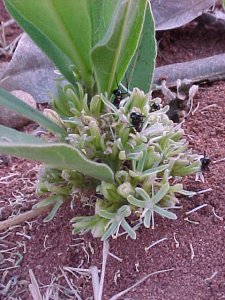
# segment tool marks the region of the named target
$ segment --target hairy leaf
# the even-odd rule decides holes
[[[16,143],[31,144],[29,143],[36,144],[43,144],[45,143],[44,140],[35,137],[31,135],[26,134],[22,132],[20,132],[2,125],[0,125],[0,143]]]
[[[88,1],[90,16],[92,25],[92,46],[93,46],[100,40],[101,40],[106,32],[113,15],[113,13],[118,2],[122,0],[103,0],[105,1],[99,0],[90,0],[92,1]]]
[[[106,165],[102,163],[97,163],[88,159],[78,150],[74,148],[69,145],[58,143],[59,144],[30,143],[28,135],[24,134],[17,137],[17,131],[15,130],[15,140],[11,136],[11,140],[4,138],[4,133],[1,137],[0,142],[0,153],[8,154],[24,158],[42,162],[52,167],[63,169],[72,169],[94,178],[108,182],[113,182],[114,176],[112,170]],[[22,139],[22,142],[13,142],[19,140],[17,139]]]
[[[99,92],[111,92],[112,88],[116,86],[115,76],[120,82],[135,52],[138,43],[144,20],[146,7],[146,1],[126,0],[118,1],[117,6],[108,30],[102,39],[95,46],[92,51],[91,56],[93,63]]]
[[[64,135],[65,131],[59,126],[43,115],[42,113],[35,109],[30,106],[21,100],[12,95],[3,89],[0,88],[0,105],[3,105],[12,110],[24,116],[25,117],[38,123],[42,126],[46,128],[50,131],[57,134]]]
[[[152,13],[150,4],[147,6],[144,24],[137,50],[132,60],[126,73],[129,83],[129,89],[132,90],[135,86],[142,90],[146,93],[149,92],[151,86],[155,64],[156,51],[155,28]]]
[[[68,64],[69,60],[79,71],[85,86],[90,88],[92,85],[92,69],[89,55],[91,46],[91,22],[88,10],[88,0],[77,1],[71,0],[67,0],[63,2],[56,0],[40,0],[36,1],[18,0],[5,0],[6,7],[8,10],[21,26],[42,49],[57,66],[62,73],[71,81],[72,79]],[[56,61],[59,57],[60,61]]]

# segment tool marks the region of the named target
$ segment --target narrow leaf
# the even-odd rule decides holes
[[[162,208],[158,206],[154,206],[154,211],[159,214],[163,217],[165,217],[169,219],[176,220],[177,218],[177,217],[174,213],[170,212],[165,209]]]
[[[115,222],[111,224],[104,234],[101,239],[101,241],[105,241],[106,240],[111,236],[117,231],[118,226],[120,226],[120,224]]]
[[[150,228],[151,220],[151,219],[153,212],[149,209],[145,212],[144,219],[144,225],[146,228]]]
[[[150,201],[151,200],[149,196],[145,190],[141,188],[135,188],[135,191],[146,201]]]
[[[129,236],[133,239],[136,239],[136,233],[134,229],[124,220],[123,220],[121,224],[121,225],[126,232],[127,232],[128,236]]]
[[[42,114],[42,113],[35,109],[30,106],[21,100],[12,95],[3,89],[0,88],[0,105],[3,105],[12,110],[24,116],[25,117],[38,123],[42,126],[46,128],[50,131],[56,134],[65,135],[65,131],[55,123],[53,122]]]
[[[61,200],[62,200],[62,196],[58,195],[52,195],[34,205],[33,208],[39,208],[43,207],[48,206],[51,204],[53,204]]]
[[[127,198],[128,202],[133,205],[139,207],[144,208],[145,206],[145,202],[134,197],[135,196],[129,195]]]
[[[149,169],[143,172],[143,175],[146,175],[144,176],[154,174],[156,173],[156,174],[161,172],[168,168],[169,166],[169,164],[164,164],[166,165],[161,165],[157,167]]]
[[[49,213],[47,217],[44,218],[43,222],[47,222],[51,221],[54,217],[58,210],[61,206],[63,204],[63,200],[61,199],[60,199],[57,201],[56,202],[50,213]]]
[[[155,204],[159,202],[167,193],[169,191],[169,187],[170,187],[169,183],[164,183],[166,184],[163,184],[159,191],[156,193],[157,194],[153,196],[152,199],[153,204]]]

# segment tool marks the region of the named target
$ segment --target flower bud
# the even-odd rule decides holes
[[[117,191],[119,194],[125,198],[126,198],[130,195],[134,193],[134,190],[130,182],[124,182],[124,183],[120,185],[117,189]]]
[[[63,123],[63,122],[59,116],[56,111],[49,109],[44,109],[44,110],[43,114],[52,121],[58,125],[62,127]]]

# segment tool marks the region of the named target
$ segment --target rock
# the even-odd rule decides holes
[[[26,125],[30,122],[30,120],[15,112],[14,112],[3,106],[0,106],[0,124],[4,125],[9,127],[18,129]],[[34,108],[36,108],[36,102],[32,96],[28,93],[21,90],[13,90],[15,91],[11,91],[11,94],[20,99],[29,105]]]
[[[10,63],[6,70],[2,75],[0,82],[0,87],[1,87],[9,91],[16,90],[21,90],[26,92],[33,96],[37,103],[46,103],[50,102],[50,94],[54,94],[56,92],[55,85],[55,80],[59,75],[55,74],[56,67],[53,64],[48,58],[34,43],[26,34],[23,34],[20,40]]]

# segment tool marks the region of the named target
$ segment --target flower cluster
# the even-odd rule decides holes
[[[184,135],[183,129],[176,125],[167,117],[168,106],[162,107],[160,98],[152,99],[150,94],[145,94],[137,88],[116,107],[105,95],[96,95],[90,101],[78,83],[76,88],[70,85],[60,87],[58,96],[54,99],[53,104],[55,111],[47,110],[46,114],[67,130],[67,143],[78,149],[88,158],[94,161],[107,164],[114,171],[114,183],[100,182],[73,170],[52,170],[46,167],[40,176],[38,191],[49,192],[51,201],[53,195],[59,195],[67,199],[73,195],[76,190],[91,188],[96,190],[95,209],[95,214],[91,216],[77,216],[72,219],[74,233],[84,233],[90,230],[95,237],[100,237],[104,240],[110,237],[117,237],[121,227],[132,238],[136,237],[136,228],[142,224],[146,227],[154,227],[154,215],[158,214],[169,219],[176,219],[176,215],[170,211],[178,201],[176,194],[188,195],[190,192],[184,191],[181,183],[177,183],[177,178],[198,172],[200,168],[199,156],[192,154]],[[132,227],[130,219],[137,225]],[[157,107],[156,111],[151,107]]]

